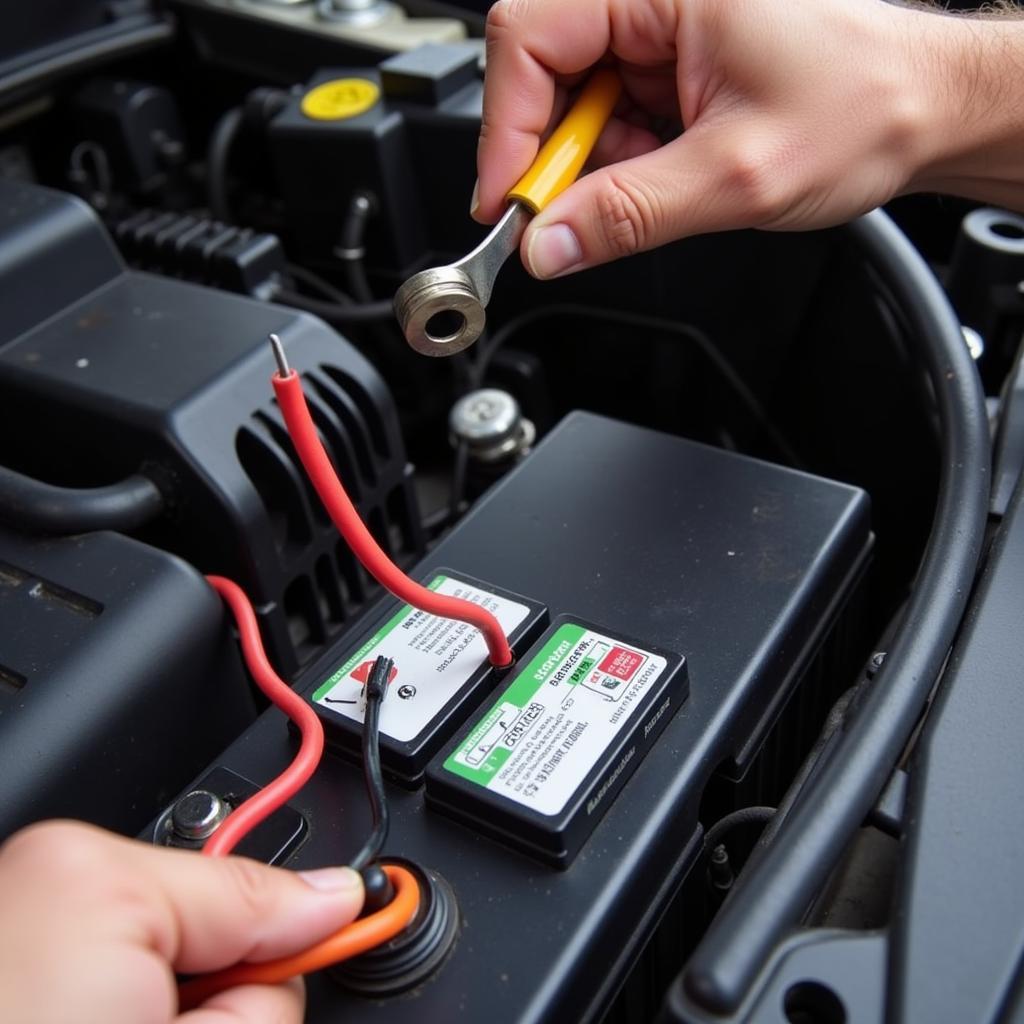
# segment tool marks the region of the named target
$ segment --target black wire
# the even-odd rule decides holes
[[[379,739],[379,727],[381,706],[386,695],[394,661],[383,656],[377,656],[365,686],[366,707],[364,717],[362,743],[363,772],[373,823],[371,833],[364,845],[350,864],[353,869],[359,871],[375,861],[379,856],[389,833],[389,812],[382,774]]]
[[[704,331],[692,325],[638,313],[573,304],[555,304],[536,308],[508,321],[485,341],[472,368],[474,388],[480,386],[494,356],[510,336],[537,320],[551,316],[563,316],[596,319],[678,336],[693,343],[729,386],[758,426],[770,440],[781,456],[791,465],[803,469],[803,462],[785,437],[772,422],[760,402],[732,364]]]
[[[165,505],[163,497],[155,483],[146,476],[132,475],[112,485],[88,488],[72,488],[52,485],[0,466],[0,519],[17,528],[31,532],[55,534],[73,534],[105,529],[116,530],[134,530],[163,513]]]
[[[451,483],[451,489],[449,502],[447,523],[452,526],[458,520],[466,486],[469,447],[467,441],[460,441],[456,448]]]
[[[776,808],[767,806],[752,806],[739,809],[728,814],[713,824],[705,833],[704,842],[705,850],[710,852],[720,845],[726,834],[736,828],[751,824],[759,824],[764,827],[776,813]]]
[[[17,69],[0,77],[0,98],[6,102],[14,93],[48,87],[57,81],[139,53],[154,46],[172,42],[176,34],[176,26],[169,16],[160,20],[134,28],[112,32],[107,26],[84,33],[77,38],[74,47],[48,57],[35,58]],[[152,18],[152,15],[137,15],[138,18]]]
[[[915,248],[883,211],[876,210],[847,226],[848,235],[886,281],[911,329],[910,335],[931,381],[941,425],[941,475],[932,529],[909,602],[881,669],[834,740],[832,754],[810,779],[770,845],[756,847],[730,897],[712,923],[689,962],[681,982],[689,998],[723,1016],[736,1011],[774,947],[805,911],[876,801],[908,741],[940,673],[966,607],[980,557],[987,519],[990,449],[985,402],[978,375],[963,340],[960,325],[934,275]]]
[[[313,290],[318,292],[325,298],[340,305],[348,306],[354,304],[351,296],[338,288],[321,276],[306,268],[295,264],[287,264],[285,268],[287,274],[298,282]]]
[[[330,323],[344,326],[356,323],[384,321],[394,317],[392,300],[383,300],[365,304],[355,304],[348,306],[311,298],[287,289],[280,289],[274,297],[274,301],[311,313]]]
[[[230,213],[227,197],[227,173],[230,151],[242,124],[244,114],[242,107],[234,107],[227,110],[218,120],[212,132],[207,152],[207,165],[206,169],[208,205],[213,218],[226,222],[230,222]]]
[[[376,202],[373,196],[360,189],[353,196],[343,224],[340,240],[340,248],[335,253],[342,262],[348,289],[357,302],[365,304],[373,302],[374,297],[366,275],[364,260],[365,238],[366,226],[376,207]]]

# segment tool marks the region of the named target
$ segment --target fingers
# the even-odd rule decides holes
[[[642,0],[500,0],[489,12],[487,32],[487,62],[478,163],[479,182],[473,214],[482,222],[494,222],[503,210],[506,193],[528,168],[538,151],[546,127],[552,122],[557,83],[570,84],[608,55],[618,59],[627,94],[646,111],[660,117],[678,116],[675,79],[678,26],[677,4]],[[635,135],[625,151],[634,156],[643,150]]]
[[[179,1024],[302,1024],[305,1006],[305,991],[301,979],[294,979],[278,986],[247,985],[228,990],[210,998],[200,1008],[181,1015],[177,1020]]]
[[[693,129],[669,144],[586,175],[560,195],[531,222],[522,242],[522,262],[535,277],[547,279],[642,251],[691,234],[768,224],[786,202],[785,170],[771,154],[758,150],[755,133],[738,124],[733,132]]]
[[[322,939],[357,917],[364,896],[359,875],[347,868],[331,868],[299,875],[235,856],[216,860],[192,856],[156,857],[158,851],[144,849],[136,852],[147,855],[146,873],[163,899],[167,915],[150,927],[152,940],[177,970],[185,972],[209,971],[241,961],[258,962],[298,952]]]
[[[487,222],[497,219],[503,209],[505,193],[531,164],[539,148],[541,137],[551,118],[555,94],[555,75],[578,73],[590,67],[607,51],[610,33],[606,8],[608,0],[500,0],[489,11],[487,26],[487,62],[478,163],[479,188],[476,217]]]
[[[154,848],[80,824],[60,822],[36,826],[20,834],[4,848],[5,863],[24,875],[32,871],[46,879],[49,891],[76,921],[89,921],[102,940],[155,951],[176,970],[187,973],[209,971],[243,961],[260,961],[301,951],[356,918],[364,895],[359,875],[344,867],[300,875],[241,858],[208,859],[190,852]]]

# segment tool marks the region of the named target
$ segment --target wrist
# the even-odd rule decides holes
[[[920,121],[908,162],[906,192],[940,192],[1010,205],[1019,204],[1021,184],[1024,180],[1024,103],[1014,95],[1024,57],[1024,20],[1008,17],[954,16],[939,12],[903,11],[904,46],[913,80],[909,85],[919,95]]]

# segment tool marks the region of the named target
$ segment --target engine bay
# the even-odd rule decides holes
[[[295,869],[354,861],[387,805],[382,854],[420,886],[418,916],[392,942],[308,976],[308,1020],[544,1022],[986,1020],[1019,990],[1020,900],[1010,867],[1022,841],[1013,769],[999,763],[1016,746],[1019,592],[1024,218],[932,196],[905,197],[849,226],[800,235],[744,231],[690,239],[553,282],[534,281],[512,256],[499,273],[476,346],[434,359],[408,345],[392,299],[407,279],[466,256],[487,232],[469,218],[485,65],[483,5],[377,0],[177,0],[169,4],[79,5],[80,25],[41,13],[0,48],[0,839],[42,818],[75,817],[157,845],[197,848],[293,760],[299,731],[256,687],[226,608],[204,577],[233,581],[247,596],[268,661],[325,732],[325,756],[307,782],[240,842],[239,853]],[[293,380],[310,430],[375,550],[424,590],[487,610],[513,660],[497,660],[486,631],[392,595],[338,522],[297,435],[281,384]],[[934,963],[958,963],[975,942],[964,920],[975,920],[986,951],[936,981]],[[379,782],[365,780],[371,706]],[[426,331],[455,338],[465,324],[437,319]]]

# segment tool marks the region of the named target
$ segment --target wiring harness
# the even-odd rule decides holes
[[[363,768],[373,822],[372,832],[351,863],[354,869],[377,876],[383,883],[375,895],[390,897],[384,905],[299,954],[258,964],[245,963],[185,981],[179,988],[180,1009],[188,1011],[223,989],[246,983],[272,984],[349,959],[389,941],[410,924],[420,904],[419,885],[413,873],[395,864],[376,865],[388,834],[389,818],[379,750],[380,714],[394,667],[391,659],[377,657],[364,689]],[[385,554],[365,526],[339,480],[319,438],[305,401],[299,376],[289,368],[279,337],[270,335],[279,370],[271,380],[291,438],[308,475],[332,519],[366,570],[399,599],[430,614],[466,622],[482,630],[491,663],[497,667],[509,666],[514,658],[500,622],[489,612],[468,601],[436,594],[407,577]],[[201,850],[204,855],[216,857],[229,855],[244,837],[299,791],[317,770],[324,748],[323,728],[314,710],[278,676],[265,654],[252,604],[238,585],[222,576],[207,576],[207,581],[225,601],[237,624],[244,661],[261,691],[299,727],[300,746],[293,760],[282,773],[232,812]]]

